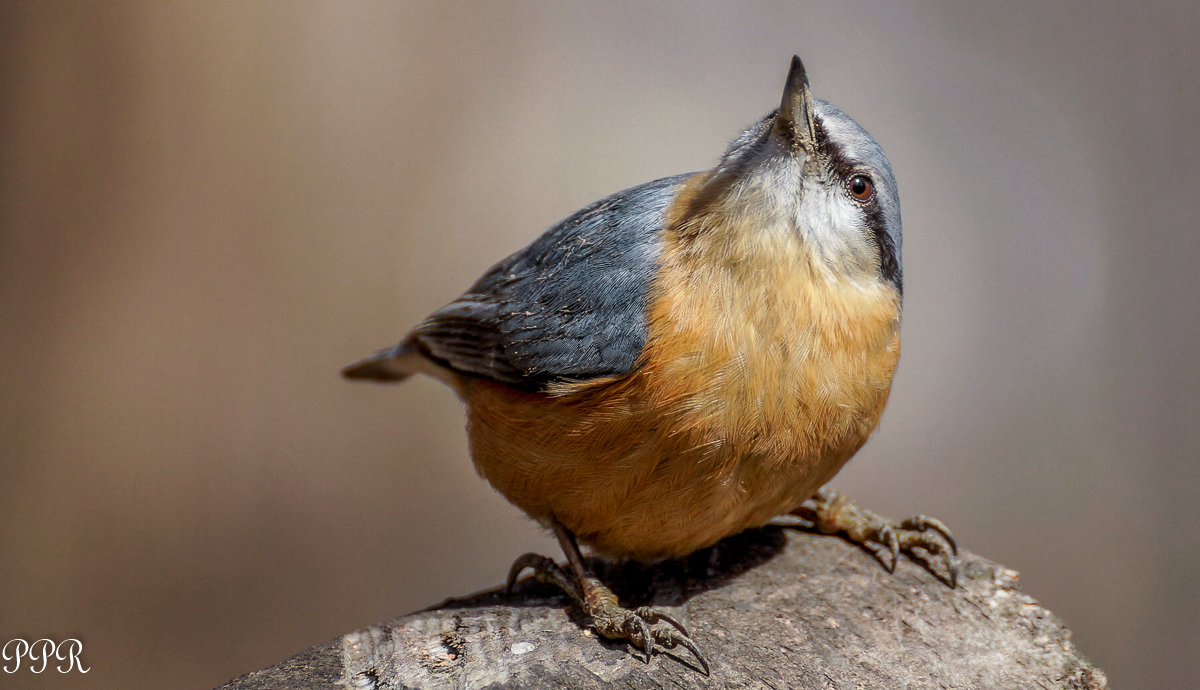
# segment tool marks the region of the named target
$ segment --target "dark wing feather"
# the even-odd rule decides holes
[[[465,294],[421,323],[406,341],[440,364],[463,373],[493,379],[519,388],[538,390],[553,382],[619,375],[632,370],[645,342],[647,293],[656,268],[664,214],[685,174],[644,184],[598,201],[551,228],[535,242],[493,267]]]

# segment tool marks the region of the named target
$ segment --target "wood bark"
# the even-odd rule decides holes
[[[615,685],[626,688],[1064,688],[1095,690],[1107,687],[1106,676],[1078,652],[1064,623],[1017,588],[1018,573],[970,553],[961,552],[959,586],[953,590],[912,559],[903,557],[892,575],[870,553],[843,540],[772,525],[736,536],[686,558],[651,565],[589,561],[600,577],[616,591],[626,607],[652,603],[684,621],[713,667],[706,677],[686,650],[659,651],[649,660],[625,643],[598,638],[568,599],[554,589],[525,579],[508,596],[502,588],[444,602],[438,606],[353,632],[266,669],[250,673],[223,686],[229,690],[274,688],[597,688]]]

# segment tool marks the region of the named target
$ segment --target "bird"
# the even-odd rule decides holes
[[[823,534],[842,534],[894,569],[900,551],[916,556],[953,588],[957,578],[956,543],[944,523],[922,514],[899,522],[883,518],[824,486],[872,435],[888,399],[899,358],[903,286],[900,204],[894,172],[881,146],[858,123],[829,102],[813,97],[804,63],[793,56],[780,105],[740,133],[710,170],[662,178],[613,194],[581,209],[487,271],[465,293],[418,324],[397,344],[343,369],[346,378],[392,383],[423,373],[448,385],[465,402],[470,455],[478,472],[507,499],[554,533],[567,558],[565,567],[540,554],[524,554],[512,565],[509,587],[525,569],[565,590],[606,638],[626,640],[649,658],[656,648],[686,647],[709,673],[709,662],[683,624],[658,607],[627,608],[588,568],[578,544],[601,556],[649,562],[686,555],[780,516],[795,515]]]

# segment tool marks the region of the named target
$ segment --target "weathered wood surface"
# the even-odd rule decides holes
[[[226,689],[293,688],[593,688],[614,685],[625,688],[1087,688],[1107,688],[1106,676],[1077,651],[1063,622],[1017,589],[1017,573],[972,554],[962,552],[959,588],[953,591],[911,560],[903,559],[892,576],[869,553],[842,540],[774,526],[742,534],[684,559],[651,566],[591,562],[627,605],[655,604],[683,620],[712,663],[712,676],[703,676],[685,649],[656,654],[648,664],[626,644],[597,638],[563,595],[526,579],[511,596],[495,589],[351,633],[271,667],[233,680]]]

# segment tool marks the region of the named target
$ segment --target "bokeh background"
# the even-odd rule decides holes
[[[485,268],[583,204],[640,181],[710,166],[733,135],[776,104],[792,52],[804,56],[815,92],[855,116],[888,149],[901,185],[906,233],[904,356],[881,430],[834,484],[884,514],[941,516],[966,547],[1022,571],[1022,586],[1070,623],[1080,646],[1121,688],[1189,687],[1200,642],[1200,300],[1197,186],[1200,10],[1192,3],[1059,2],[675,3],[189,3],[154,2],[3,3],[0,18],[0,638],[81,637],[89,675],[0,676],[0,684],[106,687],[209,687],[367,624],[500,582],[514,556],[530,549],[557,554],[551,540],[475,476],[466,453],[460,405],[449,391],[426,379],[398,387],[350,385],[337,377],[339,366],[397,340],[409,326],[459,293]]]

